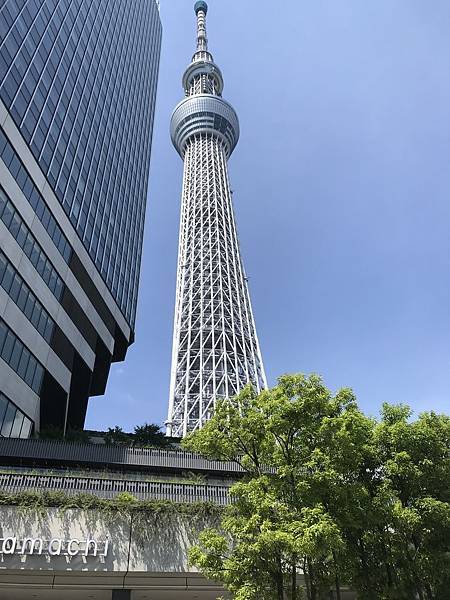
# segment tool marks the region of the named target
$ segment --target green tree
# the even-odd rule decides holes
[[[63,430],[55,426],[50,426],[46,428],[43,428],[38,432],[35,433],[35,437],[42,439],[48,439],[65,441],[85,443],[89,442],[89,438],[90,436],[89,432],[83,430],[75,429],[68,428],[64,434]]]
[[[140,446],[147,446],[166,447],[171,445],[169,440],[161,430],[160,426],[155,424],[146,424],[134,427],[133,442],[134,444]]]
[[[339,599],[342,573],[340,557],[343,551],[343,540],[336,518],[327,508],[339,494],[341,479],[337,469],[338,457],[330,457],[328,445],[337,434],[342,436],[339,460],[349,468],[359,461],[353,447],[352,438],[362,435],[358,427],[350,428],[344,416],[347,411],[362,418],[357,410],[353,395],[349,390],[342,390],[333,396],[318,376],[306,377],[298,375],[280,377],[278,386],[257,396],[251,388],[244,389],[235,402],[223,401],[217,405],[215,415],[201,431],[187,438],[185,446],[212,458],[237,461],[248,476],[231,488],[235,501],[222,522],[222,532],[207,532],[202,536],[200,546],[192,550],[191,559],[211,577],[222,580],[237,597],[245,599],[265,597],[300,598],[296,576],[302,571],[305,576],[307,597],[313,600],[329,596],[330,585],[334,587]],[[216,548],[221,535],[223,540],[221,549],[227,547],[228,553],[223,553],[221,562],[215,553],[213,564],[209,564],[210,549]],[[369,422],[363,425],[370,430]]]
[[[129,433],[124,432],[122,428],[116,425],[114,428],[108,428],[104,436],[105,442],[108,445],[127,445],[131,444],[131,437]]]
[[[393,582],[388,598],[408,599],[415,596],[421,600],[450,599],[450,417],[443,415],[438,415],[432,412],[422,414],[416,421],[412,421],[409,407],[384,404],[382,410],[382,419],[375,429],[375,444],[379,459],[383,492],[391,499],[385,508],[382,539],[390,554],[388,558]]]
[[[226,511],[220,529],[204,531],[189,557],[207,576],[222,581],[238,600],[250,600],[258,598],[299,599],[302,592],[297,588],[298,574],[303,572],[306,597],[310,600],[329,599],[330,588],[340,599],[342,582],[350,584],[362,600],[403,599],[435,600],[447,598],[449,563],[449,501],[450,475],[449,460],[450,434],[448,417],[426,413],[411,423],[409,408],[384,405],[380,423],[362,414],[350,389],[344,389],[332,395],[318,376],[281,376],[277,386],[258,395],[250,388],[245,388],[235,400],[219,402],[214,416],[201,430],[185,439],[185,446],[210,458],[235,461],[244,469],[245,477],[230,490],[236,502]]]

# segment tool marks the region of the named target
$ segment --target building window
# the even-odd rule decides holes
[[[6,257],[0,249],[0,285],[7,293],[48,344],[50,344],[55,325],[53,320]]]
[[[39,395],[41,385],[44,373],[44,368],[6,324],[3,320],[0,319],[0,356],[21,378],[35,393]]]
[[[0,391],[0,437],[6,437],[29,438],[32,431],[33,422],[3,394]]]
[[[34,184],[31,178],[15,152],[13,148],[2,131],[0,129],[0,156],[18,184],[26,198],[30,204],[66,263],[69,263],[72,251],[70,245],[58,224],[49,210],[42,196]]]
[[[33,265],[57,299],[60,300],[63,292],[64,286],[62,279],[59,276],[29,230],[24,223],[3,190],[0,187],[0,218],[4,223],[30,260]]]

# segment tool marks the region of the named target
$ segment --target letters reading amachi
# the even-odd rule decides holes
[[[89,537],[84,540],[73,538],[67,540],[56,537],[48,540],[38,537],[32,537],[18,538],[14,536],[8,536],[10,537],[0,538],[0,553],[4,555],[10,555],[14,554],[25,555],[43,555],[56,556],[65,555],[71,557],[81,555],[87,557],[106,557],[108,552],[109,540],[99,541]]]

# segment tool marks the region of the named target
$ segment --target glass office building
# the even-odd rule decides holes
[[[0,436],[28,436],[32,430],[50,426],[79,428],[83,425],[89,396],[103,394],[111,362],[123,360],[128,347],[133,341],[161,36],[161,24],[156,0],[0,0]]]

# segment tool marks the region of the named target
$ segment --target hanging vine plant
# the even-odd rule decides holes
[[[31,510],[44,511],[49,508],[57,508],[64,512],[71,509],[94,510],[110,514],[117,514],[123,516],[129,516],[136,513],[158,515],[185,515],[193,517],[210,518],[217,518],[225,508],[210,502],[180,503],[167,500],[140,500],[128,492],[119,493],[113,499],[105,499],[89,494],[82,494],[70,495],[57,491],[33,491],[9,493],[0,491],[0,506],[15,506],[23,510]]]

